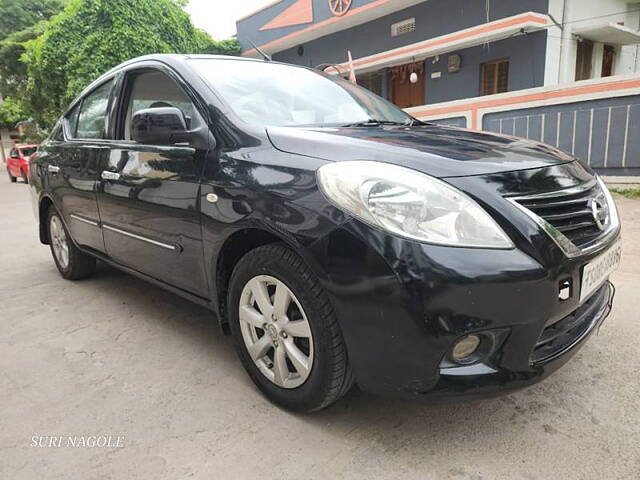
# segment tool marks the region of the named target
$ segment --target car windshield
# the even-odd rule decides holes
[[[201,75],[230,106],[238,117],[247,122],[267,126],[320,126],[396,124],[411,124],[414,119],[397,107],[367,90],[343,79],[305,68],[267,62],[215,59],[192,59],[193,64]]]
[[[36,151],[37,147],[21,147],[20,150],[22,154],[23,157],[28,157],[30,156]]]

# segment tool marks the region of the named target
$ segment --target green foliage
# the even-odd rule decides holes
[[[8,36],[47,19],[61,11],[66,0],[0,0],[0,41]]]
[[[5,128],[9,130],[12,130],[18,122],[23,121],[28,119],[28,115],[23,104],[19,101],[11,97],[8,97],[0,102],[0,128]]]
[[[215,42],[206,34],[193,26],[187,13],[181,10],[185,0],[70,0],[63,12],[49,22],[43,35],[27,43],[27,49],[22,59],[28,65],[29,82],[27,92],[28,101],[35,112],[36,121],[44,126],[51,126],[64,108],[83,88],[100,75],[119,63],[141,55],[153,53],[205,53],[236,54],[240,51],[236,40]]]
[[[618,194],[624,197],[632,199],[640,199],[640,188],[611,188],[610,191],[614,193]]]
[[[36,38],[44,32],[46,21],[42,22],[10,35],[0,42],[0,76],[0,95],[5,96],[19,96],[24,91],[27,81],[27,66],[19,59],[24,55],[27,42]]]

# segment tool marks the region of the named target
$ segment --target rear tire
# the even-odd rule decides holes
[[[297,254],[283,245],[273,244],[256,248],[245,255],[236,266],[230,280],[227,308],[230,326],[237,352],[251,379],[267,398],[277,404],[296,411],[311,412],[326,408],[346,394],[354,383],[345,346],[335,313],[317,278]]]
[[[17,179],[17,177],[12,176],[12,175],[7,167],[7,173],[11,183],[16,183]]]
[[[58,213],[52,206],[48,211],[47,224],[50,247],[55,264],[63,278],[70,280],[78,280],[89,276],[96,270],[96,261],[95,257],[85,254],[76,247]]]

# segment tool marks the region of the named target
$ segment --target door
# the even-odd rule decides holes
[[[55,141],[48,147],[49,158],[47,174],[54,198],[73,239],[81,246],[102,252],[105,251],[96,196],[98,165],[107,158],[109,151],[106,129],[108,113],[110,109],[115,79],[110,79],[88,93],[72,110],[66,117],[64,122],[65,138],[60,142]]]
[[[171,106],[178,107],[186,116],[192,130],[199,129],[205,138],[204,145],[208,145],[208,130],[193,103],[168,72],[148,68],[141,70],[132,70],[126,74],[123,93],[116,121],[116,142],[111,146],[107,159],[101,166],[98,200],[106,251],[113,260],[171,285],[204,297],[208,297],[208,287],[203,260],[201,227],[198,200],[200,176],[208,147],[198,148],[184,144],[174,145],[141,145],[131,140],[131,120],[134,113],[141,109]]]
[[[389,84],[390,100],[397,106],[401,108],[406,108],[425,105],[425,75],[424,62],[417,62],[390,68]],[[411,81],[411,74],[414,73],[417,80],[414,84]]]

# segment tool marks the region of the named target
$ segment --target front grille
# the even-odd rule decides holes
[[[601,199],[604,195],[599,184],[595,183],[592,187],[579,191],[569,190],[518,198],[515,199],[518,203],[538,216],[554,227],[572,242],[575,246],[580,247],[592,241],[603,233],[596,223],[591,206],[594,199]]]
[[[532,363],[539,363],[569,348],[587,334],[595,324],[600,322],[609,313],[613,299],[614,291],[612,284],[608,282],[577,309],[570,314],[555,323],[547,325],[542,332],[534,348],[531,358]]]

